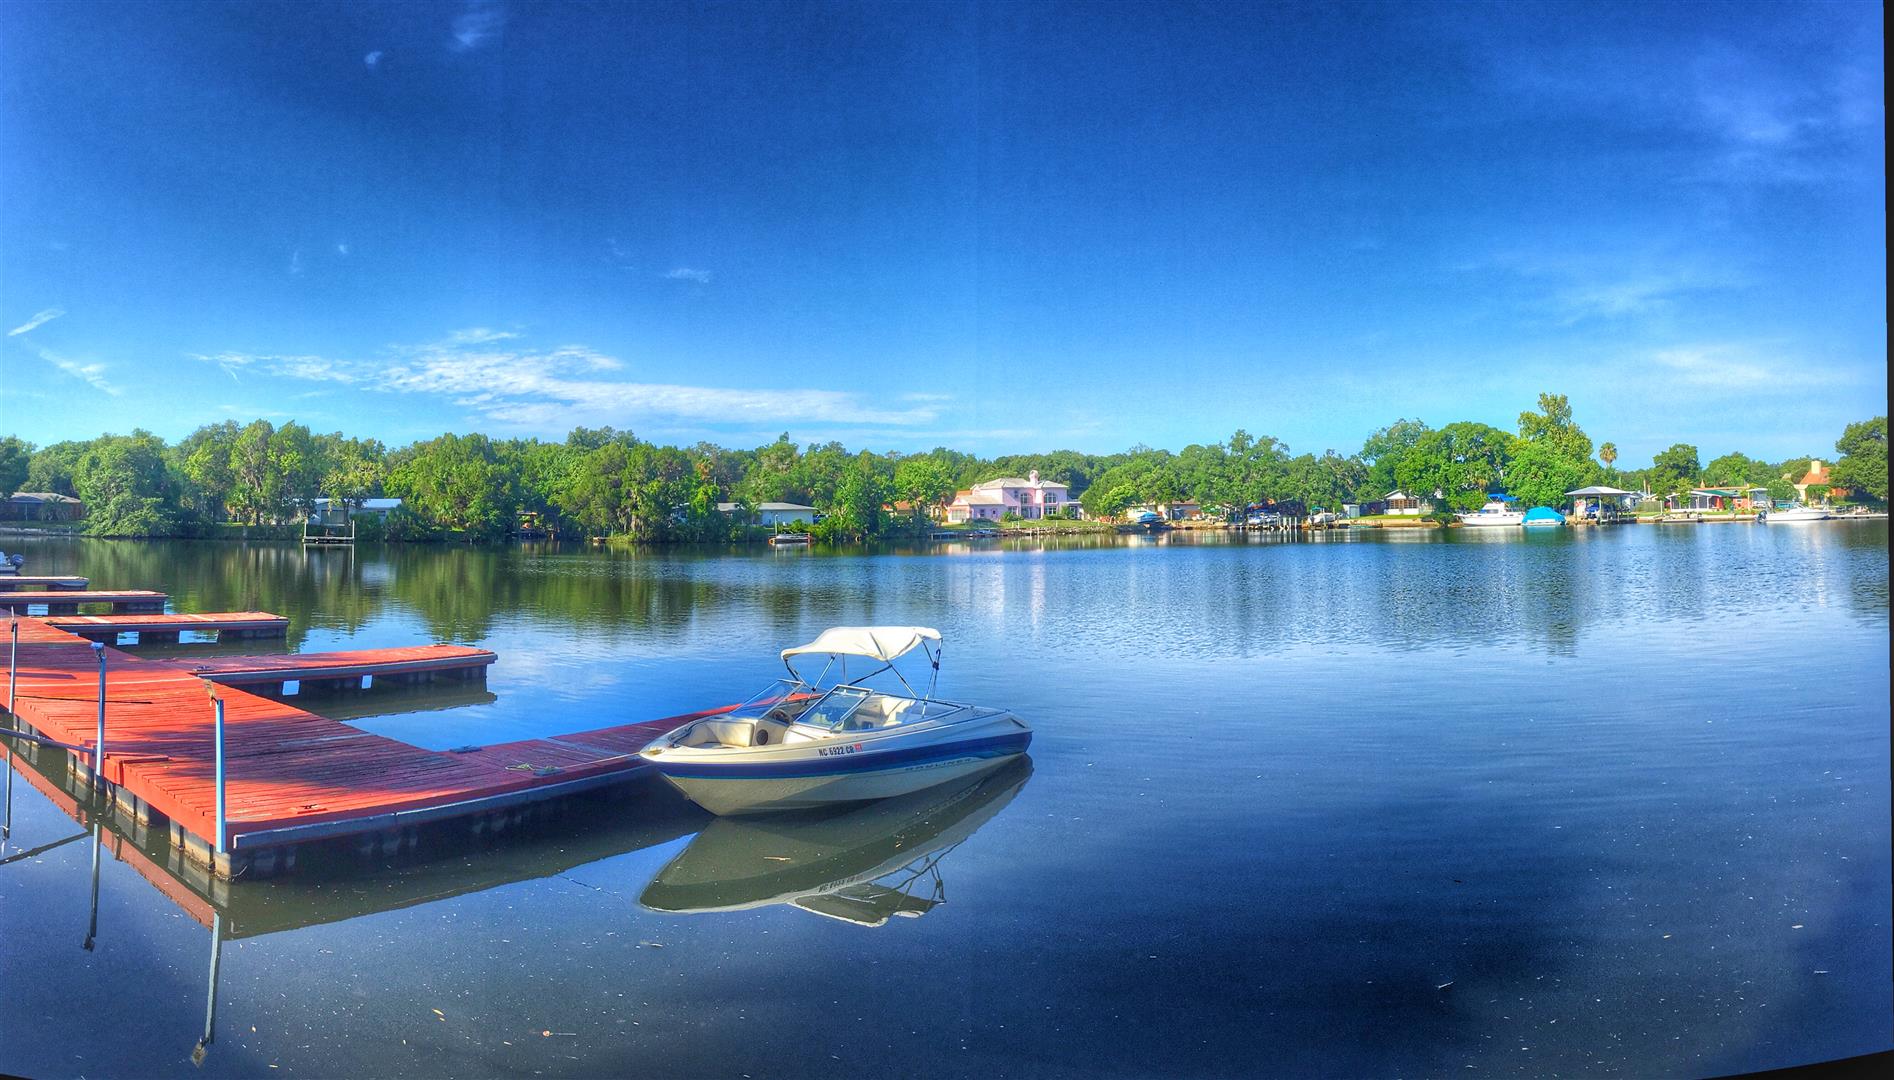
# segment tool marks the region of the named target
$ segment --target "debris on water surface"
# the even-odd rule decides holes
[[[1454,985],[1454,980],[1450,980],[1436,986],[1436,991],[1444,991],[1450,988]]]
[[[790,857],[776,856],[764,856],[763,858],[769,861],[788,862],[792,861]]]
[[[639,948],[647,947],[660,949],[665,946],[661,943],[650,941],[641,941],[637,944]]]

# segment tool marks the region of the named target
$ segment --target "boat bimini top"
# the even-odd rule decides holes
[[[888,670],[915,698],[931,698],[937,682],[941,656],[941,633],[936,629],[914,626],[830,627],[809,643],[782,650],[781,657],[792,678],[800,685],[818,686],[831,667],[840,662],[842,681],[855,683]],[[928,658],[931,669],[927,694],[919,694],[895,666],[894,660],[918,649]],[[826,656],[825,665],[812,681],[796,667],[796,659],[810,656]],[[848,677],[847,661],[852,656],[880,662],[880,666],[852,679]]]

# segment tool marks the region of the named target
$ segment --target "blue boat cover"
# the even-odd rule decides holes
[[[1529,525],[1540,523],[1563,525],[1565,518],[1553,508],[1542,506],[1529,509],[1524,516],[1523,523]]]

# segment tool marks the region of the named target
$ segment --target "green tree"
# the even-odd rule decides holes
[[[76,462],[74,485],[86,508],[86,532],[103,536],[153,536],[173,534],[178,526],[178,478],[170,471],[163,441],[145,430],[136,430],[129,436],[105,436],[93,442]]]
[[[1366,475],[1354,495],[1361,501],[1374,501],[1400,486],[1397,475],[1403,456],[1433,429],[1423,422],[1404,418],[1374,432],[1365,441],[1357,457],[1366,465]]]
[[[500,467],[492,443],[482,434],[462,436],[449,433],[415,446],[390,468],[385,485],[390,494],[403,499],[406,510],[433,527],[465,533],[469,539],[495,540],[506,535],[515,523],[518,503],[517,479]]]
[[[30,463],[34,447],[14,436],[0,437],[0,499],[22,490],[29,474]]]
[[[52,492],[69,496],[77,496],[75,477],[80,457],[90,448],[90,444],[77,441],[62,441],[34,451],[29,464],[28,475],[20,490]]]
[[[1653,492],[1663,495],[1682,493],[1694,487],[1702,470],[1699,460],[1697,447],[1691,445],[1678,443],[1655,455],[1646,478]]]
[[[1887,451],[1887,417],[1878,416],[1868,420],[1849,424],[1836,444],[1836,450],[1841,456],[1831,473],[1834,482],[1878,503],[1886,503],[1889,490],[1889,471]]]
[[[1396,473],[1397,486],[1423,498],[1441,498],[1455,511],[1472,511],[1484,503],[1487,493],[1504,478],[1514,452],[1515,437],[1506,432],[1478,422],[1458,422],[1425,434],[1403,455]]]
[[[929,508],[937,506],[956,491],[953,475],[946,464],[932,457],[917,456],[904,459],[895,466],[893,477],[893,490],[898,497],[912,503],[912,514],[917,526],[924,518]]]
[[[1614,443],[1609,441],[1600,445],[1598,453],[1600,459],[1608,470],[1612,468],[1618,456],[1618,452]]]

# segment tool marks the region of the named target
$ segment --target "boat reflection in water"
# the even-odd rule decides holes
[[[642,905],[656,911],[688,914],[735,911],[786,903],[814,914],[871,927],[884,925],[891,917],[919,917],[946,901],[939,862],[1005,807],[1032,775],[1031,757],[1023,756],[994,771],[899,797],[842,808],[713,821],[654,878],[641,897]]]

